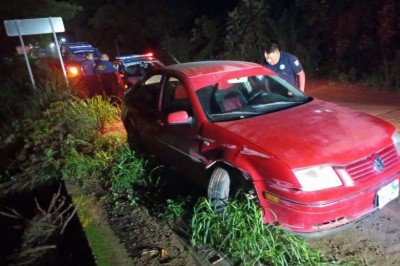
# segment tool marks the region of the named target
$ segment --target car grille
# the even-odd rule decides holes
[[[393,145],[376,153],[372,154],[366,158],[353,163],[346,166],[345,167],[346,172],[350,175],[353,180],[361,179],[368,176],[380,174],[374,169],[374,159],[378,156],[382,159],[384,166],[384,171],[389,169],[398,162],[399,158],[396,151],[395,147]]]

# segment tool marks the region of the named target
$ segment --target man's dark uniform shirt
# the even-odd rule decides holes
[[[97,64],[96,69],[96,71],[99,76],[103,93],[107,96],[111,96],[111,95],[119,97],[122,97],[122,89],[119,87],[117,75],[119,75],[119,73],[117,73],[117,70],[110,61],[101,61]]]
[[[111,73],[115,73],[117,71],[116,69],[111,62],[107,61],[100,61],[97,66],[96,69],[97,73],[101,75],[102,74]]]
[[[302,70],[302,66],[299,61],[297,57],[289,53],[285,52],[280,52],[280,58],[277,64],[273,65],[268,64],[265,58],[262,64],[263,66],[274,71],[282,78],[295,87],[297,87],[296,84],[296,74],[300,72]]]
[[[90,60],[89,59],[82,61],[81,65],[84,77],[85,76],[96,76],[95,67],[96,65],[94,60]]]
[[[82,61],[81,66],[83,74],[83,77],[85,81],[86,86],[88,89],[88,97],[92,97],[96,95],[99,87],[98,79],[96,75],[95,68],[96,65],[94,60],[90,60],[88,59],[84,61]]]

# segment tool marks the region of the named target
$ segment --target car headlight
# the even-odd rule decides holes
[[[293,171],[299,182],[301,186],[303,191],[315,191],[335,187],[342,186],[342,182],[334,170],[331,165],[322,165],[306,168],[294,170]]]
[[[396,149],[398,155],[400,156],[400,133],[394,133],[392,136],[392,140]]]

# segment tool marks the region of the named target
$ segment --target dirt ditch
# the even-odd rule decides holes
[[[2,265],[96,265],[84,233],[79,220],[75,214],[73,205],[62,183],[58,182],[46,182],[31,184],[27,181],[24,185],[20,184],[5,189],[4,183],[1,188],[0,209],[0,261]]]

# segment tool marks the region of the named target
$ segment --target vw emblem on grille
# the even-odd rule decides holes
[[[377,156],[374,160],[373,165],[374,170],[379,173],[383,172],[385,167],[384,164],[384,163],[381,157]]]

